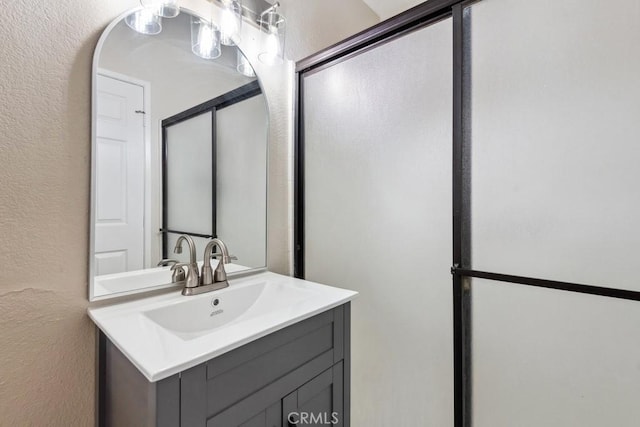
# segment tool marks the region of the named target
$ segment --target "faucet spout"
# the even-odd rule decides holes
[[[191,236],[185,235],[181,235],[177,241],[173,252],[178,254],[182,253],[182,245],[183,241],[186,241],[188,245],[190,254],[189,255],[190,260],[187,269],[185,288],[190,288],[197,287],[199,283],[199,279],[198,268],[196,258],[196,249],[195,244]]]
[[[196,251],[195,244],[191,236],[185,235],[181,235],[176,242],[176,244],[174,249],[174,253],[181,254],[182,252],[182,242],[185,241],[187,242],[189,248],[190,264],[197,264],[196,259]]]
[[[200,280],[201,285],[207,285],[220,282],[223,283],[227,281],[227,276],[224,268],[224,264],[229,263],[231,258],[226,245],[223,241],[217,238],[213,238],[207,245],[204,252],[204,262],[202,268]],[[210,260],[211,260],[212,252],[214,245],[220,248],[221,257],[215,270],[215,271],[212,270]]]

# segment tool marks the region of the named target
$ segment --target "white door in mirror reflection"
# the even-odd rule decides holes
[[[144,117],[142,113],[144,102],[144,90],[141,86],[98,74],[96,145],[96,178],[95,263],[97,275],[116,273],[143,268],[144,250],[144,178],[145,174]]]

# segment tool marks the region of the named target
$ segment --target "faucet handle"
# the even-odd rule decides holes
[[[175,265],[175,264],[179,263],[179,261],[175,259],[163,259],[157,263],[157,267],[166,266],[170,265],[171,264]]]
[[[238,258],[237,256],[233,255],[227,255],[223,261],[223,263],[227,264],[230,263],[231,260],[237,260]],[[224,255],[221,253],[213,253],[211,256],[211,258],[216,258],[221,257]]]
[[[189,265],[190,264],[177,262],[172,265],[171,270],[172,271],[173,271],[172,279],[172,283],[176,283],[184,281],[186,279],[186,275],[185,271],[183,267],[188,267]]]
[[[190,288],[197,287],[199,283],[199,275],[198,271],[197,264],[185,263],[177,263],[170,269],[174,271],[175,280],[174,283],[181,282],[185,281],[185,287]],[[186,268],[186,276],[184,272]]]
[[[197,264],[193,263],[186,263],[181,265],[181,267],[186,267],[187,274],[185,280],[185,288],[193,288],[198,286],[200,281],[200,277]],[[179,263],[175,265],[180,265]]]

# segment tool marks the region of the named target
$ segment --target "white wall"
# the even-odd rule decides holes
[[[282,14],[287,18],[287,38],[285,49],[286,56],[293,61],[297,61],[340,41],[379,22],[381,18],[363,2],[359,0],[280,0]]]
[[[388,19],[396,15],[422,3],[422,0],[363,0],[380,18],[382,20]]]

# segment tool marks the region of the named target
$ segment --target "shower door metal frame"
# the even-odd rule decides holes
[[[217,136],[216,115],[217,111],[258,95],[262,93],[258,80],[253,81],[210,100],[190,108],[161,121],[162,135],[162,226],[159,231],[162,235],[162,259],[168,259],[168,234],[184,234],[195,237],[208,238],[217,238],[216,192],[216,161],[217,156],[216,151]],[[167,171],[168,163],[167,128],[182,122],[206,113],[211,113],[212,129],[211,142],[212,146],[212,219],[211,234],[198,233],[188,231],[169,229],[168,224],[168,183]]]
[[[455,18],[455,6],[461,4],[461,0],[431,0],[387,20],[296,63],[296,81],[295,94],[296,108],[294,158],[294,276],[300,278],[304,278],[304,194],[304,88],[303,79],[306,74],[318,71],[346,60],[353,56],[417,29],[437,22],[446,18],[453,17],[453,66],[454,70],[453,89],[453,219],[453,244],[452,265],[461,267],[463,257],[470,253],[469,248],[462,245],[470,240],[465,238],[462,229],[463,220],[460,215],[465,215],[462,175],[462,116],[462,75],[454,71],[459,68],[456,53],[462,57],[461,20]],[[454,273],[452,266],[453,299],[454,355],[454,423],[456,427],[469,426],[471,418],[470,407],[471,402],[470,371],[470,290],[468,286],[464,287],[464,276]]]
[[[471,172],[470,103],[470,82],[466,80],[464,71],[470,67],[469,44],[471,35],[463,20],[463,9],[484,0],[430,0],[327,48],[296,63],[295,98],[296,108],[294,158],[294,276],[304,279],[304,205],[305,201],[304,164],[304,76],[342,62],[357,54],[411,31],[452,16],[453,34],[453,102],[452,143],[453,171],[452,181],[453,203],[453,225],[452,229],[453,247],[451,272],[452,278],[453,313],[454,427],[470,427],[472,423],[472,355],[471,278],[478,278],[516,285],[531,286],[640,302],[640,292],[601,286],[566,282],[476,270],[472,269],[471,250]]]

